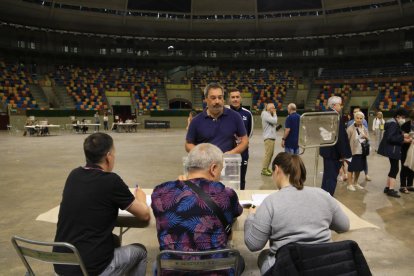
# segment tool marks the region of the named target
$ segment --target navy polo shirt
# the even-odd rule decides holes
[[[215,145],[221,149],[223,153],[231,150],[236,147],[236,136],[241,137],[246,135],[246,129],[240,115],[236,112],[225,107],[223,113],[218,119],[214,119],[208,115],[206,110],[194,117],[190,124],[187,134],[186,139],[187,142],[197,145],[203,143],[210,143]]]
[[[299,131],[300,115],[295,112],[295,113],[290,114],[287,118],[285,122],[285,128],[289,128],[290,130],[289,134],[286,139],[285,142],[285,147],[296,149],[299,147],[298,145]]]

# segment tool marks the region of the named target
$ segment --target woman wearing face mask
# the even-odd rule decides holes
[[[385,123],[384,130],[384,135],[379,146],[378,150],[378,154],[382,155],[389,158],[390,165],[390,169],[384,191],[388,196],[399,198],[401,196],[394,189],[396,182],[396,177],[399,171],[399,164],[398,164],[401,159],[401,146],[405,143],[410,143],[412,139],[411,139],[409,135],[403,133],[400,126],[405,123],[405,119],[408,115],[408,111],[403,108],[398,108],[395,112],[393,117]]]
[[[414,180],[414,173],[409,167],[405,166],[404,165],[404,164],[406,160],[408,151],[411,144],[412,143],[405,143],[402,145],[401,152],[401,162],[400,183],[400,187],[399,191],[404,194],[408,194],[411,190],[412,193],[414,190],[413,184]],[[411,111],[409,118],[410,120],[406,121],[401,127],[401,129],[405,134],[409,134],[414,132],[414,111]]]
[[[352,160],[348,167],[348,184],[347,189],[350,191],[355,191],[355,188],[360,189],[364,189],[358,182],[360,172],[365,170],[367,166],[367,157],[362,154],[362,148],[361,143],[369,139],[368,130],[362,123],[364,119],[364,115],[361,111],[357,111],[359,112],[354,113],[354,124],[348,127],[347,130],[348,137],[352,153]]]
[[[292,242],[311,243],[323,243],[331,241],[331,229],[337,232],[344,232],[349,230],[349,219],[340,207],[336,200],[330,194],[319,188],[309,187],[304,187],[304,183],[306,179],[306,170],[301,158],[297,155],[281,152],[274,159],[272,165],[272,174],[273,180],[280,190],[268,196],[257,209],[251,208],[250,213],[245,222],[244,229],[244,238],[246,246],[252,251],[257,251],[263,249],[269,240],[270,248],[262,251],[259,256],[258,261],[258,265],[262,275],[272,267],[276,260],[275,256],[277,251],[284,245]]]

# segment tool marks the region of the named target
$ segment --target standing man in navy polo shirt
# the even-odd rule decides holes
[[[236,112],[230,109],[224,107],[224,89],[219,83],[209,83],[204,90],[205,99],[207,107],[204,111],[196,116],[191,122],[187,133],[185,147],[186,151],[188,152],[197,145],[201,143],[210,143],[215,145],[221,149],[223,153],[232,154],[240,154],[246,150],[249,141],[243,121],[240,115]],[[240,143],[235,143],[237,139]]]
[[[242,107],[241,103],[242,99],[240,91],[236,88],[232,88],[228,91],[229,97],[230,108],[235,111],[239,113],[242,118],[244,124],[249,138],[250,139],[253,133],[253,120],[251,112],[245,108]],[[249,155],[248,146],[245,151],[242,152],[241,157],[242,157],[241,172],[240,189],[243,190],[245,189],[245,178],[247,170],[248,161]]]
[[[287,108],[289,114],[285,122],[285,129],[281,144],[281,148],[285,148],[285,152],[298,155],[299,153],[299,144],[298,146],[299,133],[300,115],[296,113],[296,106],[294,103],[290,103]]]

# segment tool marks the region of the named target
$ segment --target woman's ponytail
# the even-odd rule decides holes
[[[289,181],[291,185],[295,187],[299,190],[303,189],[304,184],[306,180],[306,169],[302,160],[298,155],[293,155],[289,153],[284,152],[280,152],[274,159],[272,165],[274,171],[276,164],[284,173],[284,174],[289,176]]]

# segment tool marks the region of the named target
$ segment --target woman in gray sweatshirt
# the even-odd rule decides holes
[[[272,165],[273,172],[272,176],[275,183],[280,191],[270,194],[257,209],[251,208],[250,213],[245,222],[244,229],[244,237],[246,246],[252,251],[257,251],[263,249],[269,240],[270,248],[262,251],[259,256],[258,265],[262,275],[274,265],[277,250],[286,244],[294,242],[311,243],[322,243],[331,241],[331,229],[337,232],[344,232],[349,230],[349,219],[342,210],[337,202],[330,194],[319,188],[308,187],[304,187],[304,183],[306,179],[306,170],[302,160],[299,156],[281,152],[274,159]]]

